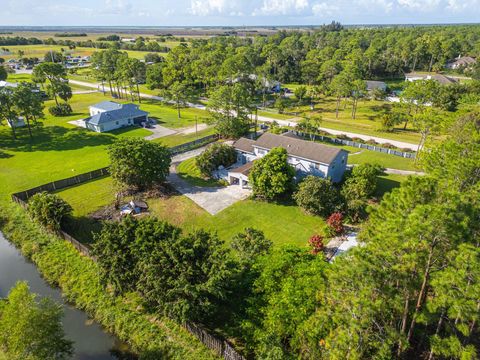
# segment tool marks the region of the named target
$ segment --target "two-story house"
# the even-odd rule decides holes
[[[310,175],[326,178],[330,178],[333,182],[340,182],[342,179],[347,166],[348,152],[342,149],[310,141],[303,140],[296,137],[281,135],[277,135],[270,133],[265,133],[256,140],[242,138],[237,141],[233,145],[237,152],[238,156],[238,161],[244,165],[232,170],[228,173],[228,179],[231,184],[238,184],[245,187],[248,183],[248,177],[253,161],[266,155],[272,148],[279,147],[286,149],[288,156],[287,161],[296,170],[298,179]]]

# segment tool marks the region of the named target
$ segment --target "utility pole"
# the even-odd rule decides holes
[[[258,106],[256,106],[255,109],[255,138],[257,137],[257,133],[258,117]]]

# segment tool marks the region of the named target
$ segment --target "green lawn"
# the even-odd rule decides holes
[[[377,188],[377,190],[375,196],[380,197],[382,197],[385,193],[389,192],[393,189],[400,186],[402,182],[406,181],[408,178],[408,176],[399,175],[395,174],[385,174],[378,177]]]
[[[177,174],[183,179],[190,183],[191,185],[203,187],[207,187],[222,186],[223,184],[222,182],[214,179],[206,179],[201,173],[196,164],[196,158],[193,158],[186,160],[181,163],[177,166]]]
[[[159,138],[152,141],[157,142],[169,147],[173,147],[202,138],[215,133],[215,129],[211,127],[204,130],[198,132],[198,134],[194,133],[184,134],[180,133],[173,135],[165,137]]]
[[[82,47],[76,47],[75,49],[71,50],[64,46],[58,45],[49,45],[42,44],[38,45],[26,45],[4,46],[9,49],[10,54],[4,54],[0,56],[7,60],[12,58],[16,59],[19,58],[19,51],[23,51],[24,53],[23,57],[36,57],[42,60],[47,52],[52,51],[61,52],[62,47],[65,50],[64,55],[81,56],[89,56],[94,52],[99,50],[94,48]],[[129,57],[140,59],[144,59],[144,56],[149,52],[145,51],[120,50],[128,53]],[[165,53],[157,53],[161,56],[165,56]]]
[[[292,115],[281,114],[277,112],[273,111],[259,110],[258,113],[259,116],[269,117],[270,118],[278,120],[285,120],[292,119]]]
[[[220,238],[229,241],[233,235],[248,227],[253,227],[263,230],[268,237],[277,244],[293,244],[302,245],[306,244],[310,236],[317,233],[323,233],[326,224],[321,218],[304,214],[298,207],[290,204],[276,204],[249,200],[241,201],[214,216],[210,215],[185,196],[176,195],[165,199],[147,199],[151,213],[160,218],[182,227],[186,231],[191,231],[198,228],[208,229],[217,232]],[[114,188],[110,178],[105,178],[56,192],[74,207],[75,224],[71,228],[74,235],[83,241],[88,242],[91,231],[98,231],[99,227],[85,216],[114,201]]]

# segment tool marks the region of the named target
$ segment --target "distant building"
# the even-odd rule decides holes
[[[243,187],[248,186],[248,177],[254,161],[266,155],[272,148],[279,147],[286,149],[288,156],[287,162],[296,170],[298,178],[310,175],[326,178],[330,178],[333,182],[340,182],[346,170],[348,156],[348,152],[339,148],[301,139],[293,136],[279,135],[269,133],[265,133],[256,140],[241,138],[235,142],[233,146],[236,150],[238,155],[238,161],[244,165],[230,170],[228,174],[228,180],[230,184],[237,184]]]
[[[378,89],[384,91],[388,90],[387,89],[387,85],[386,83],[382,81],[378,81],[366,80],[367,91],[370,92]]]
[[[98,132],[102,132],[111,131],[120,128],[135,125],[141,125],[144,123],[148,122],[148,113],[139,109],[139,106],[134,104],[121,104],[111,101],[105,101],[89,107],[90,112],[90,116],[84,120],[86,128]]]
[[[442,85],[446,85],[453,84],[457,83],[457,80],[453,78],[440,74],[433,74],[435,75],[428,74],[410,73],[405,75],[405,80],[411,82],[421,80],[434,80],[438,82]]]
[[[446,67],[449,69],[463,69],[472,67],[476,63],[476,59],[472,57],[466,56],[463,57],[459,56],[458,58],[454,60],[447,63]]]
[[[0,81],[0,88],[6,88],[4,87],[10,88],[14,88],[18,87],[18,83],[13,83],[5,81]]]

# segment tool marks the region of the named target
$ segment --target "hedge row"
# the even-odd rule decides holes
[[[97,264],[90,259],[79,254],[70,244],[47,232],[38,225],[32,222],[23,210],[17,204],[12,204],[5,207],[0,217],[0,228],[6,237],[19,248],[23,255],[32,260],[44,277],[50,284],[59,286],[67,300],[86,312],[109,331],[117,335],[119,339],[127,343],[140,355],[140,359],[217,359],[215,355],[182,327],[168,319],[156,317],[143,311],[137,294],[131,294],[125,297],[115,297],[104,290],[100,283]]]

